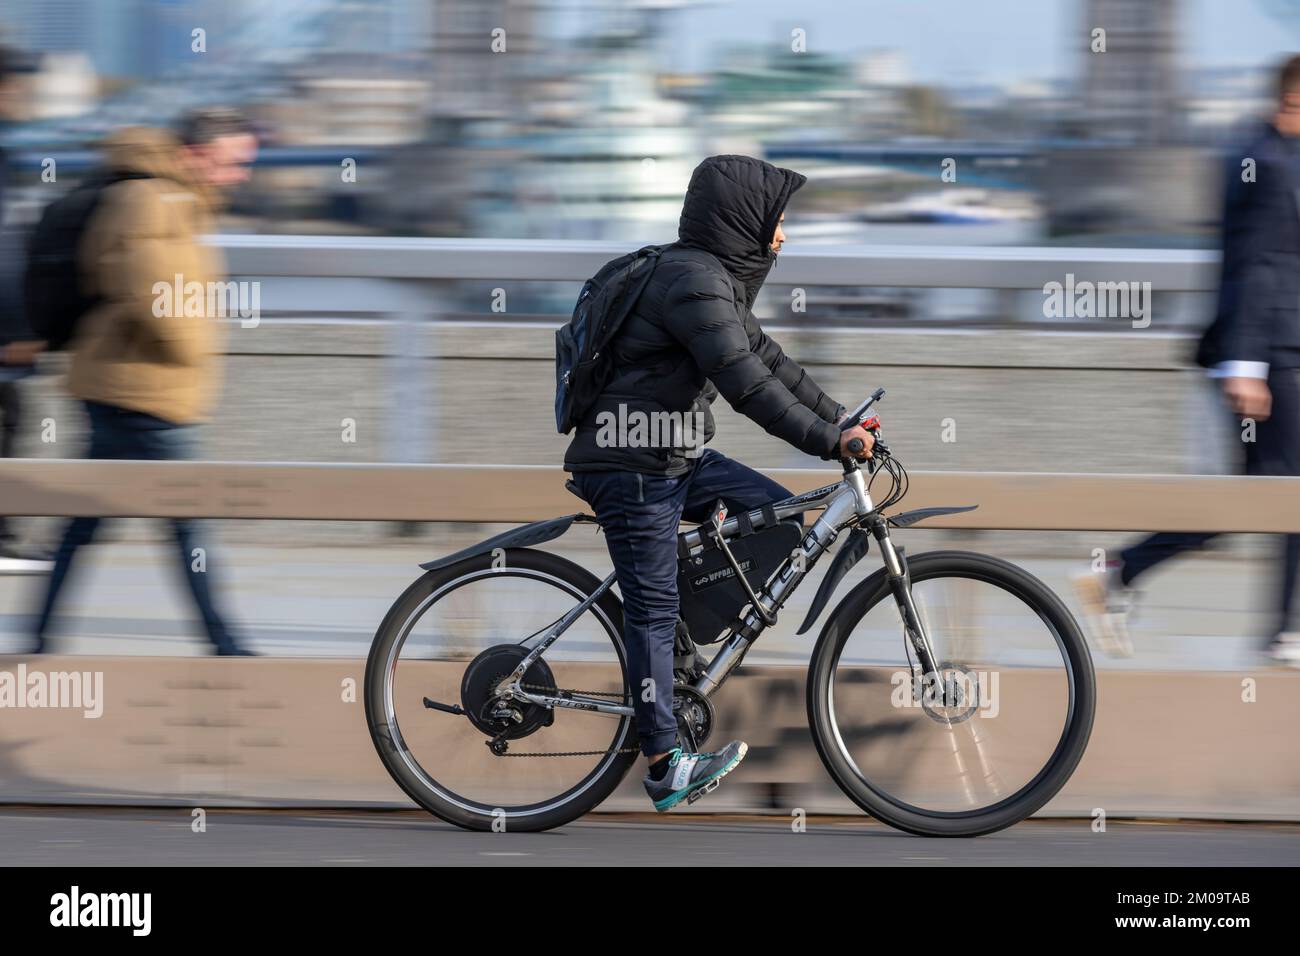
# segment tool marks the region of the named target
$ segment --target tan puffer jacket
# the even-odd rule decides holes
[[[103,298],[80,322],[72,343],[68,387],[76,397],[143,412],[180,424],[199,422],[210,413],[220,381],[222,321],[209,313],[206,294],[201,315],[186,314],[186,298],[175,299],[176,284],[201,283],[224,281],[224,261],[219,251],[200,240],[211,229],[212,197],[186,174],[178,159],[178,141],[159,129],[128,128],[106,141],[106,163],[113,171],[144,174],[152,178],[121,181],[106,188],[82,238],[79,256],[85,290]]]

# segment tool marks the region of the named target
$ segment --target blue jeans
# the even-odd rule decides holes
[[[680,521],[705,522],[714,504],[721,498],[731,513],[752,510],[764,504],[792,496],[790,492],[775,481],[712,450],[705,450],[686,474],[676,477],[662,477],[626,471],[576,472],[573,479],[603,527],[622,597],[624,617],[624,642],[628,657],[628,676],[642,752],[648,756],[667,752],[677,745],[677,726],[672,710],[674,640],[679,609],[677,539]]]
[[[177,460],[193,458],[193,427],[179,425],[144,413],[93,402],[84,402],[91,428],[91,442],[87,457],[91,459]],[[191,562],[194,548],[204,548],[199,522],[189,519],[170,519],[182,572],[197,605],[209,638],[218,652],[230,652],[237,646],[215,606],[210,589],[209,571],[193,571]],[[38,651],[43,649],[43,642],[59,597],[78,550],[92,541],[101,519],[94,517],[77,517],[68,524],[57,552],[35,630]]]

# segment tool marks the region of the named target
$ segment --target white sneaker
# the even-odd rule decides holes
[[[1300,667],[1300,632],[1286,632],[1278,635],[1267,649],[1266,654],[1272,662],[1285,666]]]
[[[55,563],[51,560],[0,555],[0,574],[47,574],[51,572]]]
[[[1094,642],[1103,652],[1112,657],[1133,657],[1134,649],[1129,632],[1129,622],[1137,592],[1121,584],[1117,569],[1104,572],[1079,575],[1072,579],[1072,585],[1084,609],[1085,617]]]

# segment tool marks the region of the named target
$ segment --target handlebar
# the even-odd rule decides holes
[[[840,425],[841,431],[845,431],[862,424],[867,412],[873,404],[881,399],[886,393],[885,388],[878,388],[864,402],[848,415]]]
[[[880,439],[880,424],[878,416],[868,416],[867,411],[886,394],[885,388],[878,388],[859,406],[848,415],[839,426],[842,433],[860,425],[871,433],[875,439],[874,452],[880,455],[889,455],[889,447]],[[848,444],[848,451],[855,456],[860,455],[865,446],[861,438],[854,438]]]

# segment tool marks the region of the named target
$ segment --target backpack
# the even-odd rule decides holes
[[[562,435],[571,432],[591,408],[612,377],[613,365],[608,345],[637,302],[654,271],[664,247],[651,245],[612,260],[584,283],[577,300],[571,319],[556,332],[556,384],[555,413],[557,429]]]
[[[31,328],[37,337],[45,340],[50,351],[64,348],[74,336],[78,322],[98,301],[98,297],[86,294],[82,289],[78,257],[81,238],[106,189],[122,181],[152,178],[144,173],[102,171],[94,174],[74,189],[47,205],[29,239],[23,281],[24,310]]]

